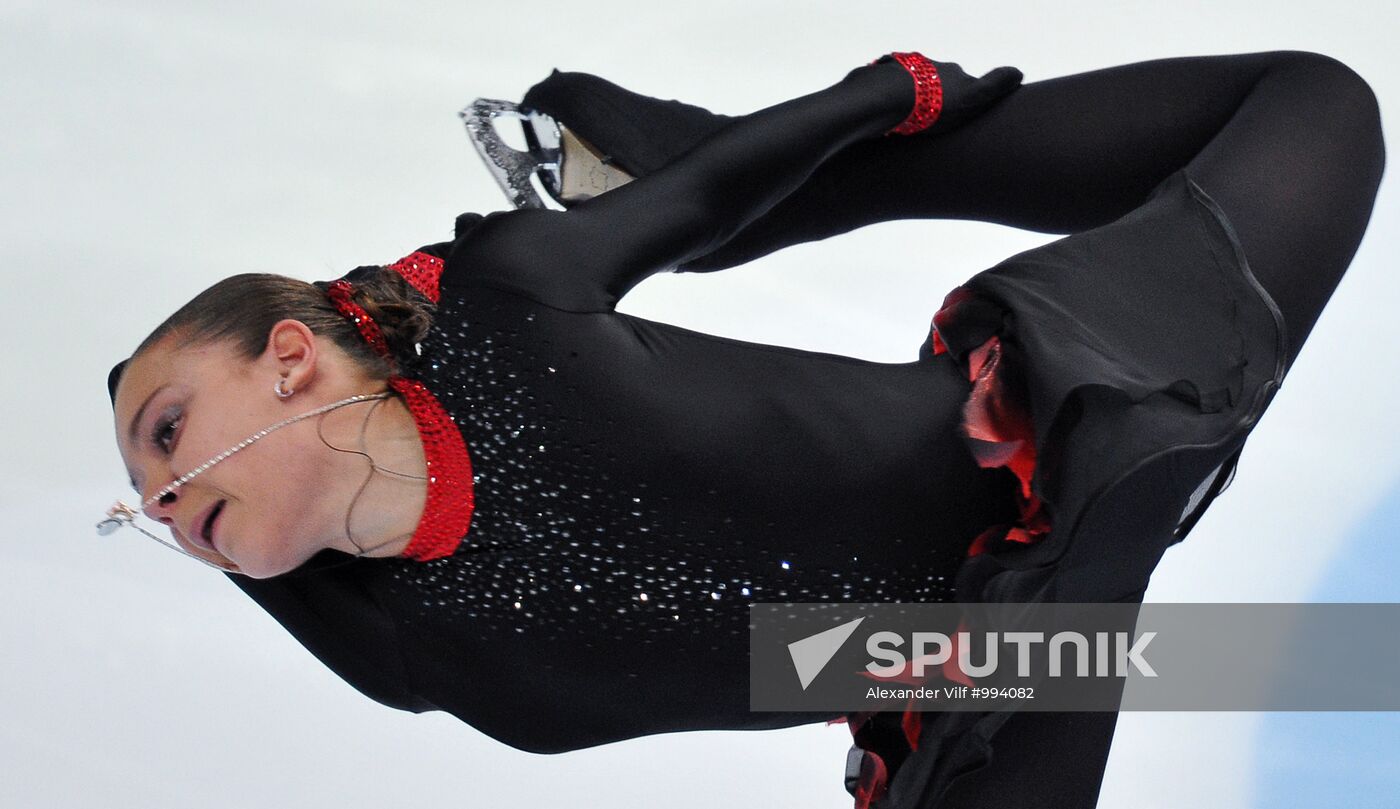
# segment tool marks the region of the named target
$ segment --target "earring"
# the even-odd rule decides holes
[[[281,377],[274,388],[274,391],[279,398],[284,399],[290,398],[294,393],[295,391],[291,389],[285,389],[286,377]]]

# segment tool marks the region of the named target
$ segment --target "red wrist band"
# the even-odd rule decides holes
[[[943,102],[942,84],[933,61],[918,52],[895,52],[888,55],[909,72],[914,81],[916,94],[913,108],[906,119],[885,134],[911,135],[927,129],[935,123],[941,111]]]

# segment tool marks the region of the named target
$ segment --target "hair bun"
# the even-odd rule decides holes
[[[362,307],[379,328],[393,355],[402,361],[417,356],[416,345],[427,336],[432,324],[435,306],[400,274],[386,267],[370,265],[356,268],[344,276],[354,287],[352,297],[355,303]],[[330,282],[317,282],[317,286],[324,291]]]

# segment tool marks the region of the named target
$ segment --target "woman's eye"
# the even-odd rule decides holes
[[[167,453],[171,452],[174,435],[180,422],[179,418],[162,417],[156,424],[153,436],[154,442]]]

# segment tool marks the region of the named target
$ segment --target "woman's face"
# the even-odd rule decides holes
[[[175,348],[173,339],[157,343],[127,364],[115,396],[116,443],[142,502],[184,474],[272,424],[316,407],[311,383],[316,374],[317,342],[303,323],[288,320],[278,324],[264,354],[253,360],[239,358],[230,342]],[[265,578],[291,570],[334,541],[335,514],[327,514],[325,491],[324,447],[316,437],[314,418],[275,431],[197,475],[165,498],[142,509],[148,516],[169,526],[176,543],[191,553],[254,578]],[[285,375],[287,387],[300,394],[284,401],[274,394],[275,383]],[[279,342],[278,329],[288,322],[300,328],[288,327]]]

